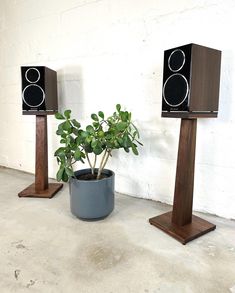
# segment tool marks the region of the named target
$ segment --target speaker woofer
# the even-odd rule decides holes
[[[168,105],[173,107],[177,107],[183,103],[187,97],[188,96],[189,88],[187,79],[181,74],[176,73],[172,75],[168,78],[164,84],[163,89],[163,97],[165,101]]]
[[[35,83],[39,81],[40,77],[40,73],[38,69],[34,68],[30,68],[26,71],[25,76],[26,80],[30,83]]]
[[[39,86],[35,84],[31,84],[27,86],[26,86],[23,91],[22,94],[23,101],[26,102],[24,103],[30,107],[38,107],[43,104],[43,103],[45,99],[45,94],[42,88]]]
[[[168,59],[168,66],[171,71],[176,72],[180,70],[181,70],[185,63],[185,54],[182,50],[178,49],[175,49],[170,55]]]

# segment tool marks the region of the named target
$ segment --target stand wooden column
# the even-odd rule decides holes
[[[195,153],[196,145],[196,131],[197,119],[181,119],[181,125],[179,141],[176,175],[173,211],[149,219],[150,224],[154,225],[184,244],[210,231],[214,230],[216,226],[196,216],[192,215],[193,196],[194,178]]]
[[[57,183],[48,183],[48,156],[47,133],[47,115],[36,115],[36,151],[35,174],[35,183],[32,184],[18,194],[19,197],[31,197],[48,198],[52,198],[63,186],[63,184]]]

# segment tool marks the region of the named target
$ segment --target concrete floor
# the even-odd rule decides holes
[[[68,185],[52,199],[42,199],[18,198],[17,193],[33,182],[34,176],[17,171],[0,168],[0,225],[1,229],[0,238],[0,292],[6,293],[11,292],[74,293],[155,293],[159,292],[168,293],[212,293],[235,292],[235,222],[204,214],[200,216],[218,225],[217,229],[195,240],[184,246],[148,223],[148,218],[170,210],[170,206],[143,199],[138,199],[118,194],[116,198],[116,206],[114,212],[104,220],[96,222],[87,222],[81,221],[71,215],[69,207]]]

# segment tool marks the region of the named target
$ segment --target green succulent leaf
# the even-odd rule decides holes
[[[91,136],[87,136],[85,140],[86,142],[86,143],[90,144],[92,140],[92,137]]]
[[[98,142],[95,138],[93,138],[91,143],[91,147],[94,148],[97,146]]]
[[[125,152],[129,153],[129,148],[124,148]]]
[[[87,138],[85,137],[89,136],[89,133],[85,132],[87,131],[82,131],[81,136],[83,138]]]
[[[73,128],[73,132],[72,132],[75,136],[79,136],[79,132],[77,128]]]
[[[128,148],[132,146],[132,142],[128,135],[124,135],[123,138],[123,144],[124,148]]]
[[[118,123],[117,123],[116,127],[118,131],[122,131],[126,129],[127,125],[127,123],[125,122],[120,122]]]
[[[123,146],[123,139],[121,138],[117,138],[117,140],[120,146]]]
[[[63,130],[68,131],[70,131],[72,127],[69,121],[65,121],[62,126]]]
[[[56,132],[56,134],[60,136],[64,134],[64,133],[63,129],[58,129]]]
[[[123,122],[127,122],[128,120],[129,115],[127,111],[125,112],[120,112],[121,119]]]
[[[100,118],[104,119],[104,113],[101,111],[99,111],[98,114]]]
[[[121,105],[119,104],[116,105],[116,110],[119,112],[121,109]]]
[[[93,150],[93,151],[96,155],[100,155],[101,154],[103,150],[102,147],[97,145]]]
[[[56,175],[57,181],[61,181],[63,177],[63,174],[65,169],[63,165],[61,165]]]
[[[137,148],[133,143],[131,147],[134,154],[137,155],[139,154]]]
[[[90,134],[93,134],[95,132],[93,126],[89,125],[86,127],[86,131]]]
[[[68,176],[66,172],[64,171],[62,175],[62,181],[67,182],[68,182],[69,177]]]
[[[97,115],[98,114],[91,114],[91,118],[95,121],[99,121],[99,119]]]
[[[100,124],[97,122],[93,122],[92,124],[94,128],[99,128]]]
[[[64,116],[68,119],[70,119],[71,111],[72,110],[65,110],[64,112]]]
[[[80,128],[81,126],[81,125],[76,119],[72,119],[71,121],[75,127]]]
[[[77,149],[74,153],[74,159],[77,161],[79,161],[81,158],[82,153],[81,153],[80,149]]]
[[[55,118],[60,120],[64,120],[65,118],[61,113],[57,112],[55,115]]]
[[[72,168],[67,167],[66,166],[65,171],[68,176],[69,177],[70,177],[74,176],[74,172],[73,172]]]
[[[56,156],[60,156],[58,157],[62,156],[65,156],[65,148],[63,147],[61,147],[57,149],[54,154]]]
[[[91,143],[86,143],[84,147],[85,152],[90,153],[92,153],[93,150],[90,144]]]
[[[98,135],[100,138],[104,137],[105,134],[104,133],[101,129],[99,132],[98,130]]]
[[[77,146],[81,145],[83,140],[83,138],[79,136],[77,138],[76,136],[75,142]]]

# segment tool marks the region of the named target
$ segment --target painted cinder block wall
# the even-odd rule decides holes
[[[116,172],[116,191],[131,195],[168,203],[172,203],[174,188],[180,119],[161,119],[161,98],[163,55],[163,50],[192,42],[223,50],[222,63],[219,118],[215,119],[202,119],[198,121],[194,198],[194,210],[209,212],[223,217],[235,219],[234,185],[235,177],[235,140],[234,136],[235,122],[234,73],[235,43],[231,35],[232,27],[235,27],[235,2],[231,0],[222,1],[208,0],[200,1],[184,0],[177,1],[135,0],[69,0],[65,1],[45,0],[0,0],[0,157],[0,165],[34,173],[35,123],[35,116],[21,116],[21,90],[20,65],[45,65],[57,71],[60,109],[72,108],[74,117],[87,124],[91,112],[101,110],[111,114],[116,103],[120,103],[132,112],[141,134],[144,145],[138,157],[114,151],[113,158],[107,165]],[[59,142],[55,134],[57,123],[53,117],[48,117],[49,161],[49,176],[55,177],[57,166],[53,153]]]

